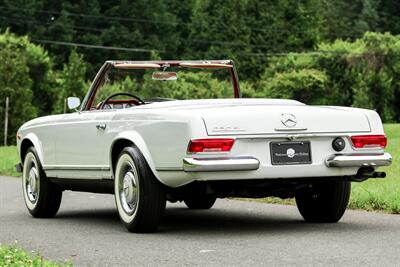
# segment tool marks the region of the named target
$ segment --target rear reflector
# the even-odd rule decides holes
[[[354,147],[357,148],[377,147],[385,148],[387,144],[387,139],[385,135],[364,135],[362,136],[352,136],[351,139],[352,142]]]
[[[199,139],[191,140],[188,147],[188,152],[192,153],[205,152],[229,152],[231,149],[234,143],[234,139],[228,138],[221,138],[217,139]]]

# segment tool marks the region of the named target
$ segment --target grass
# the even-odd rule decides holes
[[[23,266],[33,266],[48,267],[69,266],[73,265],[68,263],[66,264],[60,264],[49,261],[45,259],[41,256],[37,254],[31,254],[15,246],[0,246],[0,266],[6,267]]]
[[[352,182],[352,192],[349,206],[354,209],[377,210],[382,210],[387,212],[400,214],[400,124],[384,124],[385,132],[388,138],[388,146],[386,150],[393,155],[393,163],[390,167],[380,168],[387,173],[387,177],[384,179],[371,179],[361,183]],[[19,161],[15,145],[9,147],[0,147],[0,175],[19,176],[13,166]],[[294,204],[294,200],[281,200],[277,198],[265,198],[261,199],[255,199],[255,201],[273,203]]]
[[[388,145],[386,151],[392,154],[393,160],[392,165],[381,169],[387,173],[387,177],[384,179],[370,179],[361,183],[352,183],[352,191],[350,205],[351,208],[370,210],[383,210],[392,213],[400,214],[400,124],[384,124],[385,132],[388,138]]]
[[[18,157],[17,150],[16,146],[10,146],[6,147],[0,147],[0,175],[17,176],[15,177],[21,176],[16,172],[15,168],[15,164],[16,164],[20,161]]]

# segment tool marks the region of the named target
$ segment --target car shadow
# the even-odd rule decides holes
[[[233,210],[226,208],[215,208],[208,210],[190,210],[184,207],[168,207],[163,218],[157,234],[169,235],[189,234],[195,235],[212,234],[213,236],[234,234],[235,235],[250,235],[286,233],[302,233],[306,232],[311,233],[325,231],[333,232],[354,231],[368,231],[374,229],[374,225],[358,221],[343,220],[335,224],[329,224],[307,223],[303,221],[300,215],[296,216],[291,212],[287,214],[278,213],[264,213]],[[55,219],[60,221],[64,221],[70,223],[79,223],[80,225],[93,226],[112,231],[127,232],[121,223],[116,209],[101,209],[99,210],[84,210],[64,211],[59,213]],[[73,222],[70,220],[77,220]]]
[[[287,233],[291,232],[295,233],[328,231],[333,232],[354,231],[371,229],[371,225],[366,224],[362,222],[349,222],[345,220],[332,224],[306,223],[300,216],[295,216],[292,214],[285,215],[273,213],[267,213],[263,214],[250,212],[224,209],[198,210],[189,210],[186,208],[169,208],[166,213],[159,230],[160,233],[180,233],[205,234],[207,233],[215,235],[244,234],[248,235],[255,234],[267,234],[283,232]]]
[[[90,210],[84,209],[80,210],[64,211],[58,213],[55,219],[60,220],[66,220],[75,219],[80,221],[81,222],[86,222],[88,223],[93,222],[108,223],[112,223],[119,222],[119,218],[118,213],[116,209],[92,209]]]

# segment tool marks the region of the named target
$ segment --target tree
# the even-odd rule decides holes
[[[312,0],[297,1],[293,0],[273,1],[261,1],[253,0],[243,1],[239,0],[229,1],[216,0],[212,1],[198,1],[194,8],[189,37],[187,41],[187,53],[202,58],[230,58],[236,61],[240,74],[241,79],[248,80],[259,78],[270,59],[267,54],[291,51],[311,50],[320,41],[323,35],[323,20],[320,1]]]
[[[62,69],[72,50],[72,45],[51,43],[54,41],[78,43],[102,46],[157,50],[163,59],[193,59],[230,58],[236,61],[241,80],[251,81],[257,79],[263,74],[265,66],[270,62],[270,53],[303,52],[312,50],[321,42],[333,41],[337,39],[354,40],[361,37],[367,31],[388,31],[392,33],[400,33],[399,2],[394,0],[356,0],[352,1],[338,0],[264,0],[234,0],[230,1],[216,0],[189,0],[184,2],[177,0],[166,1],[155,0],[150,3],[146,0],[126,1],[95,0],[81,1],[64,0],[60,1],[40,0],[2,0],[0,14],[0,28],[10,27],[11,31],[24,35],[29,35],[37,41],[48,40],[45,46],[54,58],[55,69]],[[144,51],[104,50],[77,47],[76,51],[83,55],[87,63],[86,79],[91,79],[97,70],[106,59],[126,59],[147,60],[151,58],[151,53]]]
[[[42,115],[51,113],[54,100],[53,87],[54,77],[52,74],[52,66],[53,64],[51,59],[47,52],[40,46],[31,43],[28,38],[18,37],[6,30],[4,34],[0,34],[0,45],[8,45],[16,49],[24,55],[29,73],[29,76],[32,81],[32,85],[33,97],[32,101],[38,110],[38,115]]]
[[[6,97],[10,98],[9,120],[8,137],[9,143],[15,143],[15,135],[18,129],[23,123],[37,115],[37,109],[33,106],[32,101],[33,96],[32,87],[33,82],[30,76],[28,64],[28,57],[26,49],[22,46],[18,45],[15,41],[17,37],[7,32],[0,36],[0,62],[3,62],[0,65],[0,120],[2,124],[4,122],[5,106],[5,101]],[[18,38],[18,40],[22,42],[28,42],[27,38]],[[0,136],[3,141],[4,135],[2,130]]]
[[[379,19],[377,7],[378,2],[374,0],[363,0],[362,3],[361,11],[359,16],[355,23],[355,28],[357,33],[361,35],[366,32],[368,31],[372,31],[377,30],[379,21]]]
[[[86,93],[89,87],[89,83],[85,81],[86,65],[83,59],[83,56],[78,54],[75,50],[72,50],[67,63],[63,65],[63,70],[58,73],[57,84],[58,87],[56,96],[57,96],[56,104],[54,108],[54,113],[63,113],[65,110],[65,102],[67,98],[71,96],[78,97],[82,100]]]
[[[378,10],[379,21],[379,25],[378,26],[380,31],[385,32],[389,32],[393,34],[400,34],[400,17],[399,13],[400,7],[400,1],[396,0],[380,0],[377,8]]]

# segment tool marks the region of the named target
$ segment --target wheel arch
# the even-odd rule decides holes
[[[29,148],[33,146],[35,149],[40,162],[41,163],[43,164],[43,153],[42,148],[40,144],[40,142],[36,135],[32,134],[34,133],[29,133],[29,134],[25,136],[21,142],[19,150],[19,152],[21,163],[23,163],[25,156]]]
[[[125,147],[130,146],[136,146],[142,154],[151,170],[156,178],[161,182],[163,182],[159,178],[153,161],[150,153],[145,142],[141,136],[136,132],[123,132],[118,135],[113,141],[110,147],[110,167],[112,176],[114,177],[115,168],[118,157],[121,152]]]

